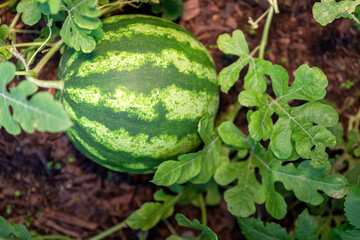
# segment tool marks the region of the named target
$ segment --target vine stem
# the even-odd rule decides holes
[[[32,237],[32,240],[45,240],[49,239],[49,240],[53,239],[62,240],[73,240],[73,238],[70,238],[66,236],[60,235],[46,235],[42,236]]]
[[[264,58],[264,54],[265,50],[268,40],[269,31],[271,22],[275,11],[274,6],[274,4],[271,4],[269,12],[267,16],[266,21],[264,28],[260,45],[259,54],[259,58],[262,59]]]
[[[207,225],[207,221],[206,208],[203,196],[203,194],[200,194],[199,197],[199,201],[201,213],[202,220],[202,224],[206,226]]]
[[[15,26],[18,21],[20,17],[20,15],[21,14],[17,13],[9,26],[9,32],[14,34],[9,34],[9,40],[10,38],[13,44],[15,43],[16,33],[11,31],[15,28]]]
[[[177,235],[176,230],[174,228],[167,219],[164,219],[163,222],[164,222],[171,233],[173,235]]]
[[[114,226],[99,234],[89,239],[90,240],[100,240],[105,238],[122,229],[125,227],[126,227],[126,223],[125,220],[120,223]]]
[[[3,46],[4,48],[19,47],[30,47],[35,46],[33,47],[39,46],[43,44],[43,42],[34,42],[30,43],[19,43],[11,45]],[[53,44],[50,43],[45,45],[50,46]]]
[[[40,80],[32,76],[28,75],[26,75],[26,79],[40,87],[47,88],[54,88],[62,90],[64,86],[64,81],[62,80],[53,81],[51,80]],[[28,64],[21,54],[19,53],[15,47],[11,48],[13,49],[10,49],[13,54],[22,62],[25,67],[25,72],[32,72],[32,75],[37,75],[37,72],[33,71],[30,71]],[[54,52],[55,45],[43,58],[39,63],[43,61],[44,61],[44,65],[53,54],[55,52],[59,49],[57,48]],[[23,75],[22,72],[17,72],[16,76],[17,75]],[[52,51],[54,51],[51,55],[49,53]],[[47,59],[44,58],[48,55]],[[61,42],[63,41],[59,41],[57,44]],[[62,42],[60,45],[61,46]]]
[[[61,90],[63,90],[64,86],[64,81],[62,80],[40,80],[36,78],[29,76],[27,76],[26,79],[31,82],[35,84],[39,87],[46,88],[53,88]]]
[[[13,3],[14,3],[18,0],[12,0],[8,1],[2,4],[0,4],[0,8],[2,8],[12,4]]]
[[[220,114],[220,118],[215,122],[215,127],[219,126],[222,122],[229,121],[233,122],[235,119],[238,113],[242,107],[239,102],[240,101],[236,101],[233,105],[230,106],[228,110],[221,115]]]
[[[130,0],[128,1],[120,0],[118,1],[104,5],[99,8],[101,12],[100,15],[101,16],[102,16],[113,11],[122,6],[128,4],[140,2],[137,0]]]

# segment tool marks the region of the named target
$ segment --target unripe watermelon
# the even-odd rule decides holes
[[[218,106],[219,94],[216,78],[217,78],[213,60],[207,50],[196,38],[183,28],[171,22],[155,17],[140,15],[124,15],[107,18],[103,22],[104,36],[98,40],[96,49],[90,53],[75,52],[74,50],[66,50],[61,60],[58,72],[59,77],[65,81],[64,90],[59,93],[59,97],[74,124],[66,133],[73,144],[90,159],[112,170],[136,173],[154,172],[159,164],[165,160],[174,159],[179,155],[195,150],[202,143],[197,131],[199,119],[206,114],[216,114]]]

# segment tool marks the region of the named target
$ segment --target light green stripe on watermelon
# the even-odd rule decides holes
[[[108,51],[105,56],[99,56],[89,61],[84,61],[79,68],[77,75],[79,77],[85,77],[95,73],[105,73],[111,70],[115,70],[119,72],[124,71],[134,71],[144,65],[150,64],[161,67],[165,69],[172,64],[177,68],[179,72],[186,74],[192,73],[197,75],[197,77],[207,79],[211,82],[216,82],[216,73],[214,68],[209,68],[197,62],[189,60],[185,54],[174,49],[164,49],[160,54],[152,53],[136,53],[124,51],[121,52],[117,51]]]
[[[194,143],[200,143],[197,133],[188,134],[187,136],[179,140],[176,136],[173,136],[162,134],[157,137],[149,138],[146,134],[140,133],[136,136],[132,136],[123,128],[113,131],[109,130],[106,126],[96,121],[92,121],[83,116],[79,118],[69,104],[65,101],[63,101],[64,106],[70,117],[73,121],[80,123],[97,142],[101,143],[109,149],[119,152],[127,152],[139,157],[147,156],[155,158],[166,158],[172,155],[190,151],[193,147]],[[95,156],[102,160],[105,159],[100,156],[95,149],[82,141],[81,138],[77,137],[75,132],[71,133],[84,147],[88,151]]]
[[[68,92],[71,99],[78,103],[80,102],[84,102],[92,104],[96,106],[97,106],[99,102],[103,97],[101,94],[101,93],[100,89],[94,86],[87,86],[87,87],[83,89],[81,88],[73,89],[75,88],[66,88],[65,91]]]
[[[150,94],[146,94],[130,91],[124,87],[121,87],[115,90],[115,93],[102,94],[99,88],[92,86],[90,86],[84,89],[80,88],[68,88],[64,90],[69,93],[69,97],[75,102],[79,103],[83,102],[92,104],[97,106],[101,100],[106,107],[113,109],[116,112],[124,111],[136,115],[141,119],[150,121],[157,117],[156,106],[160,101],[165,106],[168,112],[165,117],[170,120],[196,119],[202,116],[206,113],[215,114],[216,108],[213,107],[218,105],[218,95],[213,96],[203,91],[198,92],[180,89],[174,85],[172,85],[164,89],[153,89]]]
[[[207,56],[211,62],[213,62],[212,58],[207,49],[201,43],[196,40],[190,35],[176,29],[168,27],[157,26],[155,25],[143,23],[138,23],[134,24],[129,24],[125,30],[125,28],[121,28],[116,31],[107,31],[105,35],[98,42],[101,43],[104,41],[115,41],[113,40],[119,41],[122,37],[126,37],[131,38],[135,34],[151,35],[154,36],[172,38],[179,42],[184,43],[188,43],[192,49],[197,50],[203,51]]]
[[[81,53],[80,51],[76,51],[73,53],[72,54],[67,61],[65,66],[62,68],[64,68],[63,72],[66,72],[69,66],[70,67],[73,63],[78,57]],[[72,73],[68,74],[66,75],[68,76],[74,74]],[[60,62],[61,64],[63,63],[61,62]],[[60,65],[59,68],[61,67]],[[67,80],[66,78],[65,80]]]
[[[173,155],[177,155],[181,153],[190,151],[193,147],[194,142],[198,141],[199,144],[197,133],[188,134],[188,136],[178,140],[176,136],[162,135],[149,139],[148,135],[141,133],[135,136],[130,136],[126,130],[121,128],[115,131],[111,131],[101,123],[95,121],[91,121],[85,117],[81,117],[78,122],[87,128],[90,135],[100,143],[101,143],[109,149],[116,151],[128,152],[137,157],[141,157],[145,156],[157,158],[166,158]]]

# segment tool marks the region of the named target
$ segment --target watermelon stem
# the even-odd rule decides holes
[[[40,87],[45,88],[53,88],[62,90],[64,87],[64,81],[62,80],[40,80],[36,78],[29,76],[27,76],[26,79],[31,82],[35,84]]]
[[[217,127],[220,126],[222,122],[229,121],[233,122],[235,119],[238,113],[242,107],[239,102],[240,101],[236,101],[233,105],[230,106],[226,112],[222,113],[215,123],[216,128]]]

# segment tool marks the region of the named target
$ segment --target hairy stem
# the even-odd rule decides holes
[[[125,226],[126,228],[126,224],[125,221],[122,221],[122,222],[114,226],[99,234],[89,239],[90,240],[99,240],[104,239],[109,236],[118,231],[124,228]]]
[[[35,76],[36,74],[32,71],[16,71],[15,74],[17,76],[26,76],[30,75],[31,76]]]
[[[270,7],[269,13],[268,13],[264,28],[260,45],[259,56],[260,59],[262,59],[264,58],[264,54],[265,50],[268,40],[269,31],[271,22],[274,14],[274,7],[272,4]]]
[[[56,81],[50,80],[40,80],[36,78],[29,76],[27,76],[26,79],[31,82],[35,84],[40,87],[45,88],[53,88],[61,90],[63,90],[64,86],[64,81],[62,80],[54,80]]]

